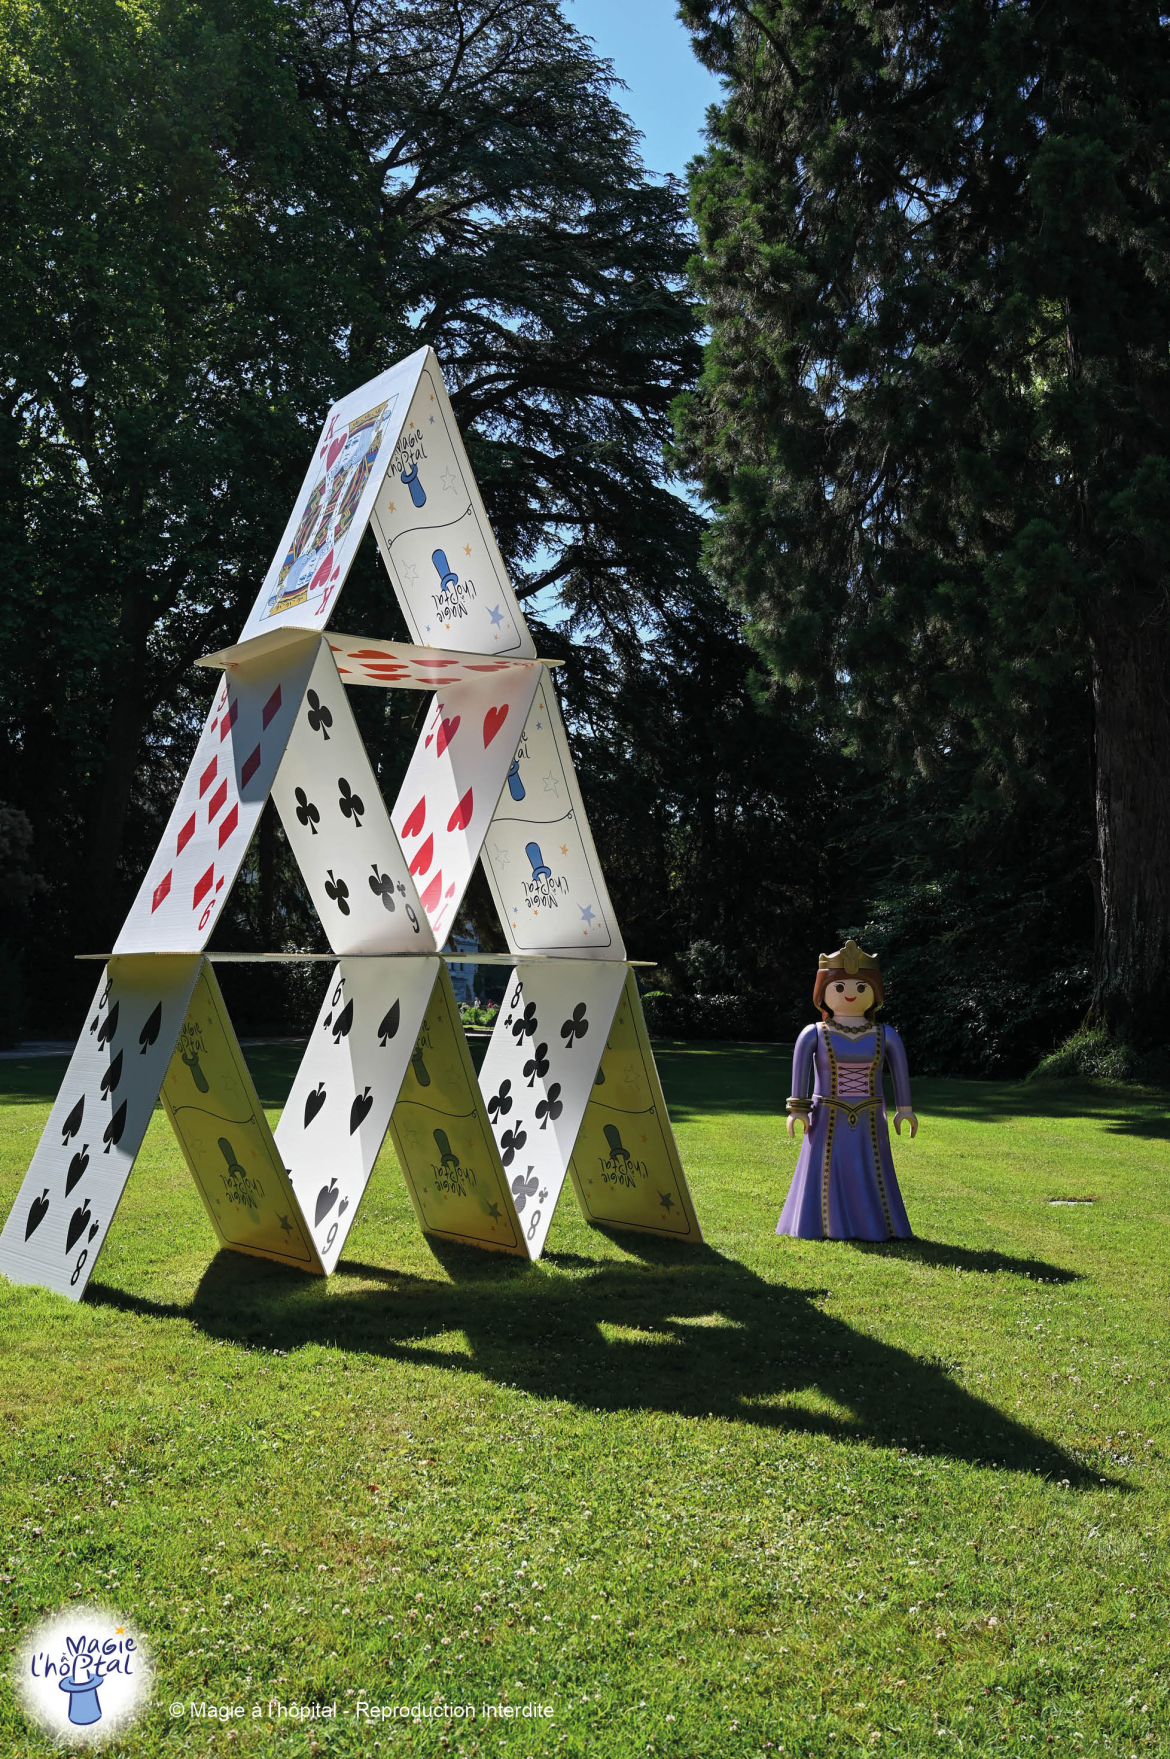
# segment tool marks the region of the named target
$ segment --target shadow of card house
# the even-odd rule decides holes
[[[964,1389],[944,1366],[882,1342],[824,1311],[824,1291],[799,1290],[767,1281],[708,1247],[650,1253],[648,1241],[640,1258],[620,1262],[571,1259],[572,1275],[560,1275],[555,1253],[546,1271],[518,1265],[490,1275],[469,1253],[445,1252],[449,1281],[340,1261],[333,1283],[324,1287],[274,1263],[250,1260],[243,1280],[239,1257],[223,1250],[212,1260],[189,1306],[156,1303],[91,1282],[86,1300],[153,1317],[178,1319],[219,1340],[291,1353],[308,1345],[470,1375],[594,1412],[662,1412],[686,1418],[713,1417],[759,1429],[860,1442],[1095,1485],[1101,1480],[1055,1444]],[[436,1345],[462,1332],[466,1353]]]

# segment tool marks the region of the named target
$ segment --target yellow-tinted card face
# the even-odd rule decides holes
[[[701,1238],[651,1051],[634,975],[628,972],[569,1169],[582,1210],[589,1221],[617,1228],[630,1228],[698,1242]]]
[[[453,1239],[528,1255],[489,1126],[445,964],[439,973],[390,1124],[390,1132],[422,1228]]]
[[[324,1269],[303,1225],[301,1214],[231,1026],[213,969],[203,962],[163,1086],[162,1099],[221,1244],[319,1272]]]

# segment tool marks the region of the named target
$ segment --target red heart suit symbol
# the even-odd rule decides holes
[[[420,900],[425,911],[429,912],[433,911],[439,901],[442,894],[442,874],[440,870],[422,894]]]
[[[433,857],[434,849],[433,836],[429,835],[425,841],[416,852],[408,870],[413,875],[424,873],[429,869]]]
[[[402,829],[402,836],[407,837],[414,837],[420,834],[425,823],[426,811],[425,794],[418,802],[404,823]]]
[[[457,714],[454,718],[441,720],[438,730],[436,744],[436,754],[440,756],[454,738],[460,724],[460,718]]]
[[[470,787],[456,807],[448,821],[447,828],[449,832],[458,829],[466,829],[471,819],[473,811],[473,791]]]
[[[502,706],[489,708],[485,716],[483,726],[483,741],[485,749],[493,740],[506,720],[509,711],[508,704]]]

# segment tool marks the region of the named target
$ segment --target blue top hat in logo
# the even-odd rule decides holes
[[[444,551],[437,548],[432,554],[432,562],[440,577],[440,592],[446,592],[451,586],[458,585],[458,575],[451,569]]]
[[[58,1681],[59,1689],[70,1694],[69,1719],[72,1724],[86,1726],[101,1720],[102,1712],[98,1697],[98,1688],[102,1683],[101,1665],[99,1661],[96,1671],[83,1681],[71,1674]]]
[[[551,869],[544,863],[542,854],[539,844],[534,841],[525,845],[525,852],[531,864],[533,880],[551,877]]]
[[[520,760],[518,756],[513,760],[507,775],[507,783],[510,794],[514,801],[522,801],[527,794],[519,775],[519,768]]]
[[[413,503],[416,508],[422,508],[426,502],[426,493],[418,477],[418,468],[417,463],[412,463],[409,469],[400,473],[400,479],[409,492]]]

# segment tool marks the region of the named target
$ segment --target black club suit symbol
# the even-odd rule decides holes
[[[381,872],[377,863],[374,863],[368,881],[369,886],[374,895],[379,898],[387,911],[392,913],[396,910],[395,889],[395,882],[389,874]]]
[[[304,789],[298,786],[295,790],[296,805],[296,816],[301,825],[310,829],[312,835],[317,836],[317,826],[320,821],[320,811],[308,798]]]
[[[347,916],[350,912],[350,906],[348,902],[349,888],[344,879],[334,877],[333,870],[329,869],[324,889],[331,900],[335,902],[340,913]]]
[[[519,1043],[526,1037],[531,1037],[535,1035],[537,1028],[536,1008],[535,1004],[530,1002],[524,1008],[523,1015],[515,1019],[511,1028],[514,1039]]]
[[[539,1102],[536,1108],[536,1117],[541,1120],[541,1130],[546,1129],[548,1121],[556,1121],[563,1112],[563,1103],[560,1098],[561,1085],[558,1081],[550,1085],[546,1097]]]
[[[504,1079],[501,1083],[499,1090],[488,1102],[489,1117],[494,1125],[501,1116],[505,1116],[512,1110],[513,1100],[511,1093],[511,1079]]]
[[[514,1199],[515,1208],[518,1215],[522,1213],[528,1200],[536,1193],[539,1181],[535,1175],[527,1178],[522,1174],[517,1176],[512,1180],[511,1189]]]
[[[366,810],[361,796],[353,792],[347,779],[341,776],[338,780],[340,810],[345,817],[351,818],[356,828],[361,828],[361,819]]]
[[[328,729],[333,723],[333,717],[328,707],[322,704],[316,690],[310,689],[307,693],[307,699],[310,706],[307,716],[308,723],[314,732],[321,732],[324,740],[328,742],[329,736]]]
[[[527,1141],[527,1132],[523,1129],[521,1121],[518,1119],[514,1128],[504,1131],[500,1142],[502,1163],[506,1168],[511,1164],[516,1155]]]
[[[583,1039],[589,1028],[589,1023],[586,1017],[586,1004],[580,1001],[574,1008],[571,1018],[563,1023],[560,1032],[565,1041],[566,1049],[571,1050],[578,1039]]]
[[[547,1073],[550,1065],[547,1056],[548,1046],[544,1042],[535,1047],[534,1055],[523,1065],[523,1074],[528,1080],[529,1087],[533,1086],[536,1079],[543,1079]]]

